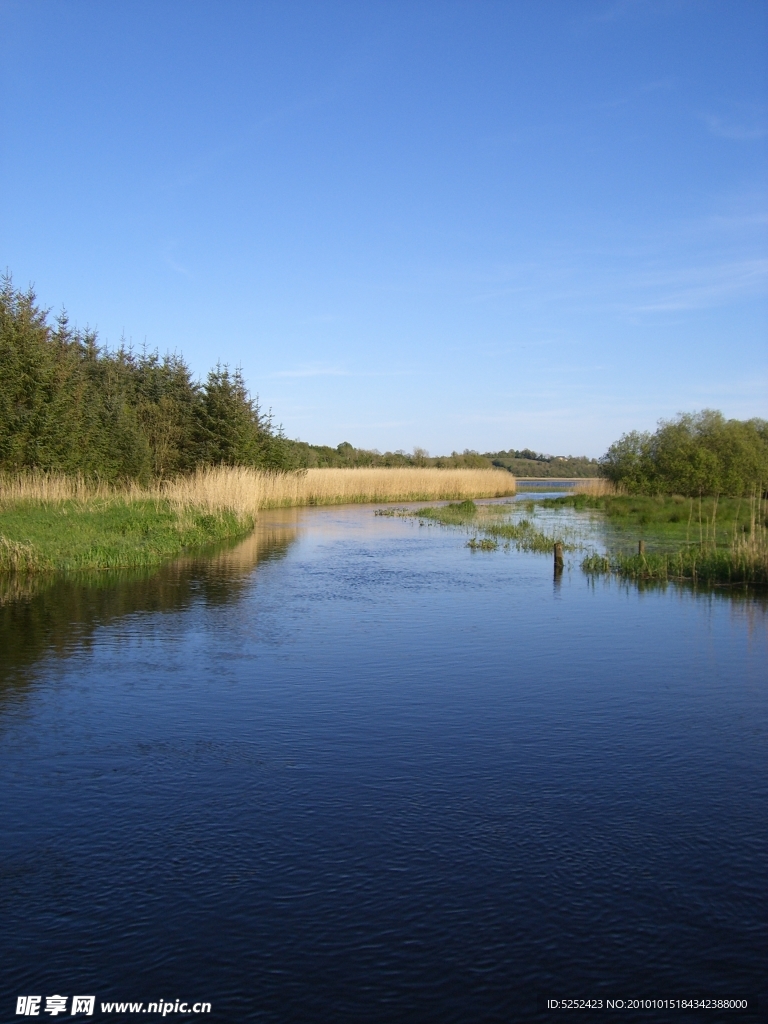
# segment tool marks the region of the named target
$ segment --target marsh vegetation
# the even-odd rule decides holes
[[[320,470],[286,473],[270,473],[246,467],[199,468],[195,473],[144,486],[134,483],[118,485],[59,474],[32,473],[7,475],[0,480],[0,571],[28,572],[150,566],[187,550],[245,534],[252,528],[260,510],[267,508],[373,502],[440,500],[470,496],[497,497],[514,493],[514,478],[500,470],[385,469],[381,468]]]
[[[756,493],[746,499],[686,499],[679,496],[657,497],[584,493],[505,504],[478,505],[470,501],[429,508],[396,510],[389,512],[451,527],[459,527],[471,534],[468,545],[473,550],[494,551],[500,546],[551,555],[556,543],[566,552],[584,551],[581,568],[591,575],[613,573],[627,578],[663,581],[679,580],[716,585],[768,585],[768,503]],[[581,518],[563,517],[570,511],[585,514]]]
[[[466,500],[460,503],[417,509],[405,509],[378,513],[414,517],[423,522],[463,528],[472,535],[466,545],[474,550],[494,551],[501,544],[506,550],[513,546],[516,550],[551,553],[555,543],[561,543],[565,551],[574,551],[579,547],[572,530],[564,525],[553,531],[541,530],[532,517],[520,516],[521,505],[496,504],[478,505],[473,501]],[[533,502],[525,504],[533,506]]]

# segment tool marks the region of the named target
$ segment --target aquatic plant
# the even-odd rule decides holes
[[[498,549],[498,542],[487,537],[481,538],[473,537],[468,541],[466,546],[473,550],[491,551]]]
[[[563,535],[562,531],[555,533],[547,533],[539,530],[529,518],[509,521],[509,507],[494,505],[477,506],[471,501],[415,510],[405,510],[405,514],[424,520],[435,521],[447,526],[469,526],[490,542],[484,548],[476,536],[467,546],[491,550],[497,548],[499,539],[506,542],[505,546],[512,544],[519,550],[547,553],[551,553],[555,543],[561,543],[564,550],[575,550],[578,546]]]

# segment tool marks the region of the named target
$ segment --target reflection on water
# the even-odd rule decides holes
[[[536,1013],[537,997],[764,997],[764,967],[768,949],[768,686],[765,606],[672,587],[643,589],[614,579],[591,580],[569,561],[553,581],[552,556],[511,551],[471,552],[461,530],[422,527],[414,519],[375,517],[370,507],[276,511],[240,544],[175,562],[154,573],[35,581],[0,610],[0,673],[7,682],[0,720],[0,1020],[13,1020],[19,994],[92,993],[101,1001],[211,1000],[210,1023],[469,1024],[561,1019]],[[622,1024],[666,1024],[667,1015],[623,1012]],[[678,1012],[679,1024],[701,1018]]]
[[[45,654],[64,657],[88,645],[95,629],[134,613],[179,611],[198,601],[213,605],[237,601],[258,563],[283,558],[297,534],[295,509],[277,514],[272,513],[247,538],[210,551],[182,557],[159,568],[81,573],[62,576],[32,575],[0,575],[0,707],[5,696],[24,683],[27,677],[25,670]]]

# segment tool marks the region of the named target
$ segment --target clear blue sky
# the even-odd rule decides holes
[[[545,452],[598,455],[621,433],[682,411],[711,406],[738,418],[768,414],[768,3],[758,0],[571,0],[307,3],[0,0],[0,261],[19,287],[34,283],[40,299],[115,346],[122,334],[137,346],[180,351],[201,376],[216,360],[241,365],[249,384],[292,436],[319,443],[441,451],[531,447]]]

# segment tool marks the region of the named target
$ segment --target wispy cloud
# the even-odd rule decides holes
[[[764,138],[768,135],[768,126],[764,122],[747,124],[710,114],[704,114],[701,118],[712,134],[721,138],[738,141],[755,141]]]
[[[658,296],[633,306],[634,312],[663,312],[701,309],[719,305],[736,298],[765,293],[768,289],[768,258],[725,263],[713,266],[680,270],[674,274],[662,273],[653,274],[638,278],[635,283],[638,288],[660,292]]]
[[[274,372],[268,375],[273,378],[300,378],[323,377],[345,377],[354,376],[354,374],[344,369],[336,367],[310,366],[306,366],[295,369]]]
[[[167,266],[176,273],[180,274],[187,277],[191,277],[192,275],[188,268],[176,261],[173,256],[173,252],[176,247],[177,242],[170,242],[165,247],[163,258]]]
[[[375,370],[370,371],[350,370],[340,367],[311,364],[288,370],[276,371],[266,375],[270,378],[310,378],[327,377],[350,378],[371,378],[409,376],[415,371],[407,369],[379,371]]]
[[[669,91],[674,88],[674,80],[666,78],[645,83],[625,93],[597,103],[593,105],[592,109],[604,110],[615,109],[633,102],[647,95],[662,91]]]

